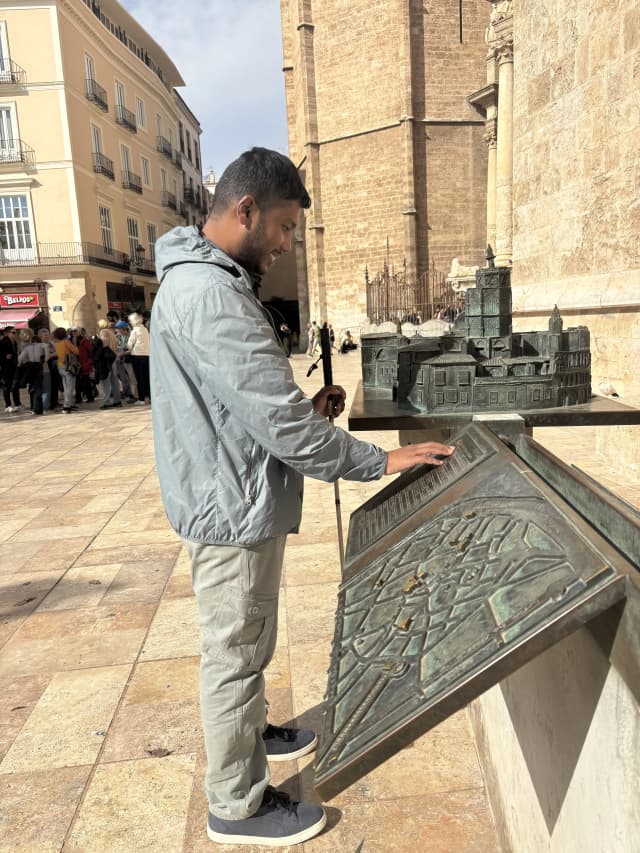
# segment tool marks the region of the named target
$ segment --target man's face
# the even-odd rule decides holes
[[[43,329],[40,333],[40,338],[42,343],[48,343],[50,340],[50,335],[49,331],[45,331]]]
[[[235,254],[235,259],[252,275],[263,275],[272,265],[280,255],[290,251],[299,211],[298,201],[290,201],[273,205],[265,209],[259,209],[253,201],[246,218],[250,226]]]

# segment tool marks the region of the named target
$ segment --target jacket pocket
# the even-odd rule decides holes
[[[234,671],[244,671],[257,672],[266,667],[273,654],[276,637],[275,625],[277,612],[277,599],[268,599],[242,595],[232,589],[225,589],[214,611],[203,628],[203,650],[208,654],[222,661]]]

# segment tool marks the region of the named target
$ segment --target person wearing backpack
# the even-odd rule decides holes
[[[80,370],[79,353],[74,334],[71,340],[67,339],[67,334],[64,328],[59,327],[54,330],[53,334],[58,364],[58,371],[63,381],[63,403],[62,414],[68,414],[77,409],[77,406],[73,405],[75,390],[76,377]]]

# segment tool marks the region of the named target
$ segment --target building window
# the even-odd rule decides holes
[[[184,139],[184,135],[183,126],[181,122],[179,122],[179,136],[180,150],[183,155],[185,152]]]
[[[0,21],[0,79],[4,82],[11,82],[11,71],[10,56],[7,36],[6,25],[5,21]]]
[[[145,115],[144,102],[138,97],[136,97],[136,121],[138,128],[143,129],[145,128]]]
[[[195,139],[194,142],[194,149],[195,161],[195,165],[198,170],[200,170],[200,160],[199,147],[198,143]]]
[[[458,394],[457,390],[453,389],[445,389],[445,402],[450,404],[454,404],[458,403]]]
[[[123,173],[131,173],[130,158],[130,154],[129,149],[125,146],[121,144],[121,159],[122,169]]]
[[[143,182],[146,187],[151,187],[151,169],[150,162],[146,157],[141,157],[141,167]]]
[[[435,370],[435,377],[434,381],[436,386],[442,386],[446,384],[446,375],[444,370]]]
[[[87,80],[95,80],[95,64],[93,58],[89,55],[85,53],[85,73]]]
[[[458,375],[458,379],[459,385],[470,385],[470,371],[466,370],[460,370]]]
[[[166,192],[167,190],[167,175],[166,170],[165,170],[161,168],[160,173],[161,171],[161,188],[162,192]]]
[[[35,256],[32,240],[32,231],[28,203],[26,195],[9,195],[0,197],[0,245],[2,256],[13,259],[23,258],[28,259]]]
[[[162,136],[162,122],[160,114],[156,114],[156,130],[157,136]]]
[[[109,254],[113,254],[113,240],[111,215],[110,211],[107,207],[99,206],[99,215],[101,231],[102,243],[105,253]]]
[[[15,129],[16,125],[14,112],[12,107],[4,106],[0,108],[0,162],[7,162],[5,163],[17,162],[21,161],[20,143],[18,139],[18,135]]]
[[[139,248],[138,221],[132,217],[127,217],[127,224],[129,248],[129,256],[133,261],[138,261],[139,257]]]
[[[103,154],[102,143],[102,137],[100,128],[94,125],[91,125],[92,135],[92,140],[93,150],[94,154]]]
[[[499,395],[497,391],[490,391],[489,394],[489,403],[492,404],[498,404],[499,400]]]
[[[157,239],[157,229],[155,224],[151,223],[147,223],[147,233],[149,256],[150,261],[155,262],[155,243]]]
[[[190,163],[191,162],[192,162],[191,139],[189,131],[187,129],[186,133],[186,137],[187,157]]]
[[[115,95],[116,105],[124,107],[125,105],[125,95],[124,88],[122,84],[116,81],[115,84]]]

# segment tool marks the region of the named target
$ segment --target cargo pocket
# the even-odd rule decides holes
[[[266,599],[243,595],[231,589],[223,589],[218,603],[208,619],[206,629],[203,633],[203,650],[227,664],[235,671],[243,671],[258,672],[266,666],[270,660],[275,646],[275,627],[277,599]]]

